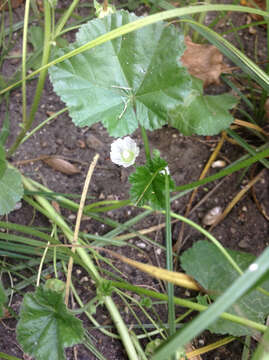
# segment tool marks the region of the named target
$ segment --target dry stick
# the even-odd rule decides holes
[[[74,233],[74,236],[72,244],[72,252],[75,253],[75,246],[73,245],[78,245],[78,237],[80,225],[86,198],[89,186],[93,172],[99,157],[99,154],[96,154],[89,168],[85,182],[82,194],[78,211],[77,216]],[[65,301],[66,305],[67,307],[68,305],[69,292],[70,290],[71,278],[73,263],[73,257],[71,256],[69,260],[68,267],[66,283]]]
[[[263,204],[259,202],[259,201],[256,195],[255,187],[253,186],[251,190],[252,196],[257,207],[260,212],[264,217],[268,222],[269,220],[269,216],[266,211]],[[253,176],[252,177],[253,179]]]
[[[203,179],[206,175],[211,166],[211,165],[216,158],[219,153],[224,142],[224,132],[222,132],[222,135],[220,140],[214,151],[211,155],[199,178],[199,180]],[[181,246],[184,233],[185,224],[183,222],[182,224],[178,238],[173,248],[174,252],[178,253]],[[187,205],[185,213],[185,217],[188,217],[191,210],[191,207],[195,197],[198,191],[197,187],[193,192]]]
[[[233,208],[241,199],[246,193],[256,182],[260,180],[260,179],[263,175],[264,171],[264,169],[254,178],[241,190],[239,192],[227,206],[223,212],[216,220],[214,224],[210,227],[209,232],[211,232],[213,228],[219,224],[228,214]]]
[[[253,124],[249,122],[238,119],[235,119],[234,122],[236,124],[243,127],[250,128],[262,133],[263,134],[267,137],[269,136],[269,134],[259,126],[255,124]]]
[[[229,176],[228,174],[228,176],[223,178],[220,182],[204,196],[191,210],[189,213],[189,216],[198,208],[213,195],[214,192],[226,181]]]

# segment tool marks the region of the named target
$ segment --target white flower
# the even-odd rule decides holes
[[[168,166],[166,166],[165,169],[161,170],[160,173],[164,175],[165,175],[166,172],[169,176],[170,172]]]
[[[139,153],[139,147],[137,146],[135,141],[133,140],[128,136],[122,139],[120,138],[114,141],[111,145],[111,150],[110,155],[111,161],[118,165],[122,165],[120,166],[126,167],[130,166],[134,164],[135,160]]]

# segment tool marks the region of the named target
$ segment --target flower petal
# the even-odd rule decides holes
[[[117,164],[118,165],[126,167],[130,166],[134,164],[135,160],[139,153],[139,148],[136,144],[134,140],[128,136],[122,139],[120,138],[114,141],[111,145],[111,150],[110,155],[111,161]]]

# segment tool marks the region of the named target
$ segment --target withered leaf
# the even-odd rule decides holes
[[[219,84],[220,82],[219,78],[222,72],[227,72],[227,65],[223,63],[223,56],[215,46],[206,44],[197,44],[192,42],[191,38],[187,36],[185,39],[186,49],[181,59],[183,65],[186,66],[191,75],[200,79],[203,81],[203,86],[205,87],[211,84]]]
[[[43,161],[44,162],[55,170],[63,173],[68,175],[72,175],[80,173],[80,171],[76,166],[65,160],[61,158],[54,156],[53,157],[49,157],[42,159]]]

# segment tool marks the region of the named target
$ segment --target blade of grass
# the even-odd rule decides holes
[[[234,131],[231,129],[227,129],[226,133],[232,137],[232,138],[236,140],[236,142],[246,150],[249,154],[254,155],[257,153],[255,149],[248,144],[245,140]],[[269,167],[269,161],[266,159],[260,159],[259,161],[268,169]]]
[[[172,247],[171,224],[170,200],[169,178],[169,175],[165,169],[165,207],[166,229],[166,269],[169,271],[173,271],[173,253]],[[169,332],[170,336],[174,335],[176,331],[175,322],[175,318],[174,295],[174,285],[168,281],[167,285],[168,303],[168,314]],[[174,359],[177,357],[173,354],[172,358]]]

